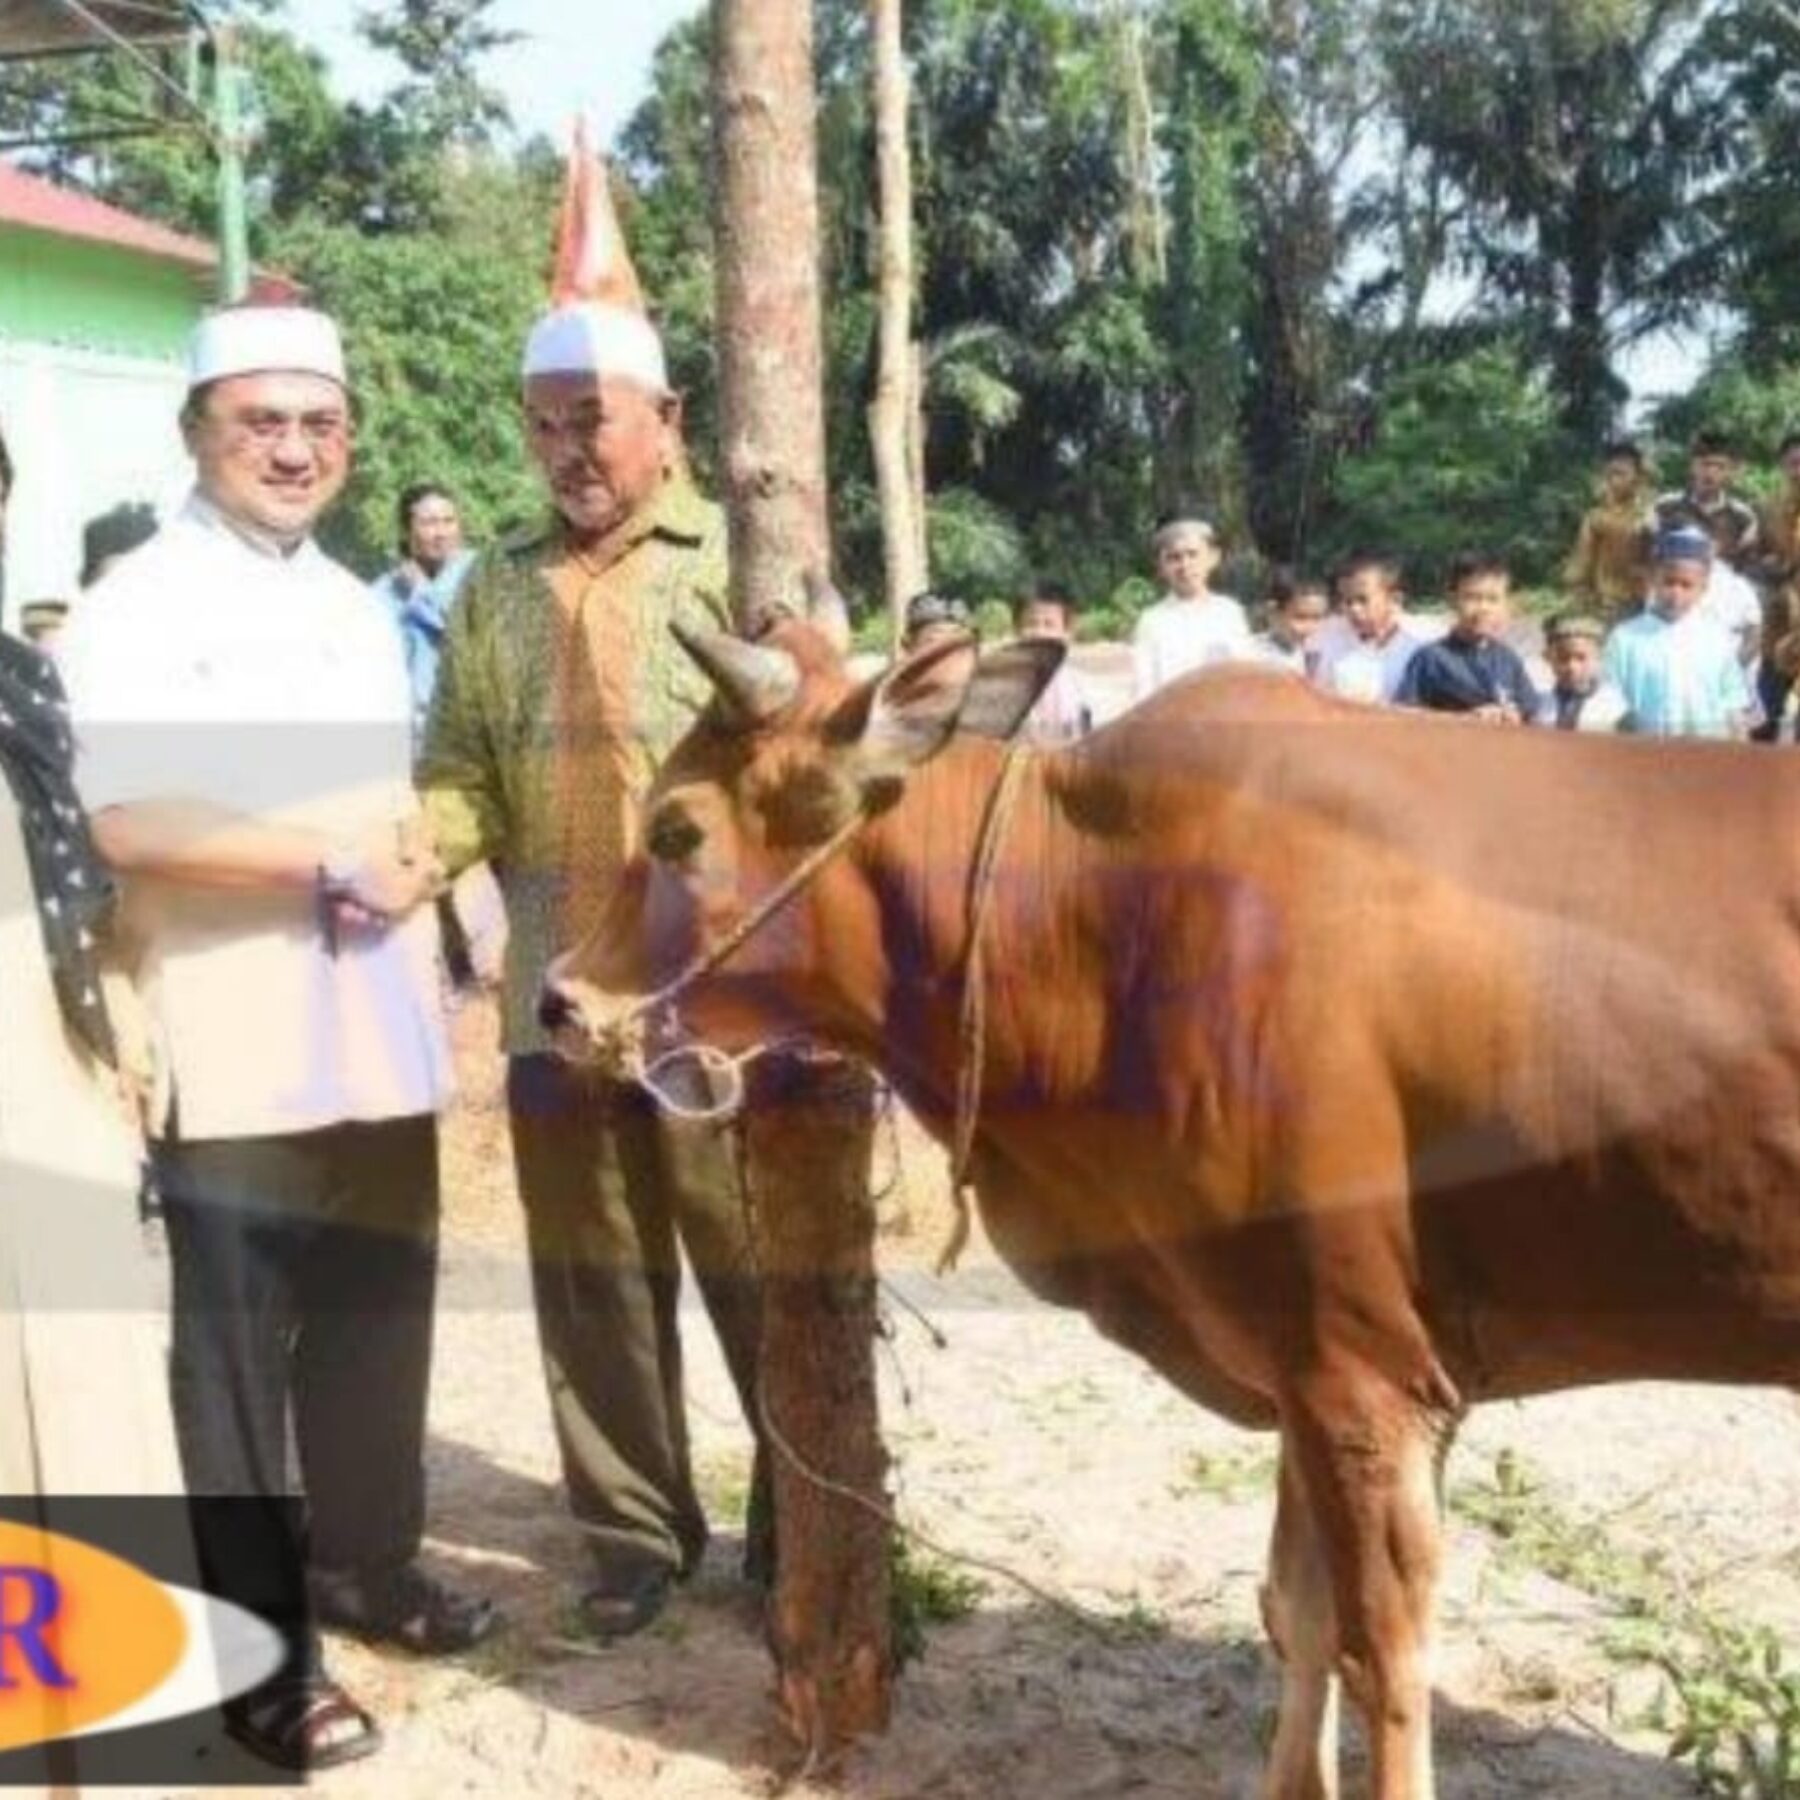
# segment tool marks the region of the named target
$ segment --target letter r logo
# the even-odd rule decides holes
[[[58,1613],[61,1602],[60,1586],[52,1575],[40,1568],[0,1564],[0,1691],[18,1687],[7,1645],[15,1645],[39,1687],[65,1689],[74,1687],[74,1681],[61,1669],[43,1635]]]

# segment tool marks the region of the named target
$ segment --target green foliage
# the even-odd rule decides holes
[[[1702,1793],[1723,1800],[1800,1800],[1800,1669],[1790,1665],[1776,1633],[1711,1613],[1672,1575],[1661,1556],[1620,1546],[1606,1532],[1603,1521],[1573,1517],[1561,1507],[1536,1475],[1503,1449],[1488,1480],[1460,1484],[1451,1492],[1451,1511],[1494,1535],[1504,1563],[1548,1575],[1606,1603],[1626,1622],[1611,1633],[1604,1648],[1621,1665],[1657,1668],[1666,1682],[1647,1722],[1669,1736],[1668,1755],[1691,1766]]]
[[[456,493],[476,542],[535,511],[540,503],[524,452],[519,423],[518,360],[524,337],[543,299],[543,257],[550,238],[554,188],[499,162],[480,162],[441,189],[442,226],[434,234],[370,234],[309,216],[283,232],[274,246],[282,259],[304,275],[314,299],[342,321],[359,411],[359,441],[352,487],[326,525],[329,542],[357,566],[370,573],[392,556],[395,502],[405,486],[426,477],[442,481]]]
[[[1703,1623],[1694,1642],[1661,1652],[1654,1658],[1668,1679],[1668,1690],[1659,1707],[1659,1722],[1671,1732],[1670,1757],[1691,1764],[1702,1793],[1724,1800],[1796,1800],[1800,1795],[1800,1669],[1791,1665],[1774,1631],[1708,1620]]]
[[[896,1533],[892,1540],[890,1568],[890,1627],[895,1665],[902,1668],[924,1656],[931,1627],[956,1623],[972,1615],[986,1591],[985,1584],[934,1556],[914,1549],[904,1534]]]
[[[1337,551],[1359,546],[1393,549],[1403,556],[1415,593],[1433,592],[1454,553],[1470,546],[1492,547],[1509,558],[1516,580],[1527,583],[1545,578],[1565,553],[1585,494],[1570,472],[1583,467],[1564,438],[1555,397],[1544,377],[1508,346],[1492,346],[1403,374],[1383,394],[1372,443],[1339,469],[1328,543]]]

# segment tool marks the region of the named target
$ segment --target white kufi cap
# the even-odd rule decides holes
[[[231,376],[278,371],[318,375],[348,387],[341,339],[335,322],[325,314],[305,307],[249,305],[222,309],[204,316],[196,328],[189,346],[188,375],[190,390]]]
[[[605,301],[589,300],[560,305],[539,318],[528,337],[523,360],[524,377],[570,373],[631,379],[660,394],[668,391],[666,360],[660,338],[643,314]]]

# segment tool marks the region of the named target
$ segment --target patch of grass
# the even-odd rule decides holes
[[[983,1581],[911,1545],[903,1535],[893,1537],[890,1568],[890,1622],[895,1663],[901,1669],[924,1655],[930,1628],[958,1622],[972,1615],[987,1590]]]
[[[1664,1649],[1652,1657],[1669,1684],[1658,1704],[1655,1724],[1671,1733],[1670,1757],[1691,1763],[1702,1793],[1728,1800],[1790,1800],[1800,1793],[1800,1668],[1790,1666],[1774,1631],[1702,1620],[1691,1643]]]
[[[1144,1643],[1160,1641],[1170,1636],[1173,1628],[1168,1616],[1140,1596],[1134,1595],[1124,1609],[1106,1622],[1106,1636],[1123,1643]]]
[[[1459,1484],[1450,1495],[1450,1510],[1492,1535],[1504,1564],[1540,1571],[1607,1604],[1625,1620],[1601,1642],[1603,1653],[1617,1665],[1659,1670],[1665,1683],[1644,1723],[1669,1736],[1668,1756],[1691,1766],[1701,1792],[1718,1800],[1800,1800],[1800,1667],[1791,1667],[1774,1631],[1720,1617],[1685,1594],[1661,1555],[1620,1546],[1608,1538],[1603,1522],[1566,1513],[1531,1472],[1503,1451],[1489,1480]]]
[[[1610,1540],[1595,1520],[1574,1517],[1560,1508],[1535,1475],[1503,1450],[1489,1479],[1456,1484],[1449,1495],[1450,1512],[1487,1531],[1495,1541],[1502,1566],[1535,1570],[1606,1603],[1629,1618],[1650,1617],[1675,1603],[1674,1589],[1660,1554],[1627,1549]]]
[[[699,1497],[710,1519],[718,1524],[741,1527],[747,1518],[750,1489],[751,1462],[748,1453],[724,1453],[705,1459],[696,1471],[695,1482]]]
[[[1189,1456],[1170,1492],[1177,1498],[1205,1496],[1233,1503],[1274,1492],[1278,1470],[1278,1454],[1274,1449],[1257,1446],[1219,1453],[1195,1452]]]

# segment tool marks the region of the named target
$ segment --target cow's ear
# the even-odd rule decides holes
[[[981,658],[957,723],[959,729],[1004,742],[1012,740],[1067,657],[1067,645],[1051,639],[1020,639],[999,647]]]
[[[864,783],[894,781],[938,752],[958,729],[1003,741],[1012,739],[1065,658],[1065,645],[1047,640],[1020,640],[982,656],[974,638],[965,637],[935,645],[905,660],[851,697],[833,720],[828,734],[850,749]]]
[[[932,645],[904,659],[850,696],[839,708],[827,726],[827,738],[842,747],[852,759],[857,777],[866,785],[897,781],[940,750],[955,730],[977,674],[979,656],[977,640],[965,635]]]

